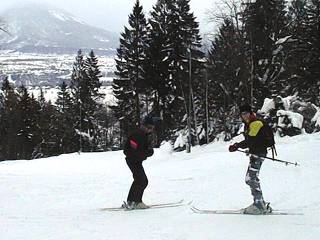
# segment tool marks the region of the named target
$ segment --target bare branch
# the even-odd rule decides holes
[[[2,31],[6,33],[11,36],[10,32],[1,27],[0,26],[0,31]]]
[[[241,6],[242,0],[221,0],[220,3],[216,3],[214,7],[206,11],[207,19],[208,22],[212,22],[220,24],[227,18],[228,18],[238,23],[239,19],[238,12],[239,14],[239,7]],[[234,24],[237,25],[239,24]]]
[[[9,36],[12,36],[10,32],[3,27],[4,24],[5,26],[5,21],[1,19],[0,20],[0,31],[7,33]]]

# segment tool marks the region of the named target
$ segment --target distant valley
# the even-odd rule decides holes
[[[72,55],[70,54],[49,54],[9,52],[0,51],[0,79],[8,75],[9,80],[14,86],[18,87],[22,85],[26,86],[31,93],[36,97],[40,94],[40,88],[43,90],[46,100],[50,100],[53,104],[56,99],[56,94],[59,90],[59,86],[64,80],[68,85],[70,82],[73,65],[76,54]],[[114,58],[111,56],[97,56],[99,63],[102,76],[100,79],[102,83],[101,91],[106,94],[104,102],[108,102],[113,101],[113,97],[108,95],[112,94],[111,86],[112,80],[114,76],[115,64]]]
[[[53,87],[59,85],[64,81],[69,83],[76,54],[73,55],[69,54],[50,54],[28,53],[12,52],[0,51],[0,74],[9,76],[10,81],[17,86],[23,85],[26,86],[51,86]],[[101,56],[97,55],[102,75],[101,81],[103,85],[109,85],[114,77],[115,63],[113,56]]]

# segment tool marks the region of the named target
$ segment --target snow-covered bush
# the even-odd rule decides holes
[[[300,101],[296,100],[298,101],[293,102],[291,108],[293,112],[300,113],[302,116],[303,114],[304,119],[302,127],[307,133],[311,133],[315,131],[315,126],[313,121],[312,120],[317,112],[317,107],[313,104],[309,102],[304,102]]]
[[[277,111],[278,123],[277,127],[280,136],[286,136],[284,135],[292,136],[296,135],[301,134],[304,117],[301,114],[290,111],[280,110]]]
[[[175,151],[181,151],[185,149],[186,147],[186,145],[188,141],[188,137],[186,131],[182,130],[178,132],[176,139],[174,143],[173,147]]]
[[[314,116],[311,120],[311,121],[314,126],[314,131],[316,132],[320,131],[320,108],[315,106],[316,105],[313,105],[317,111]]]
[[[304,132],[311,133],[320,130],[319,108],[313,104],[309,102],[304,102],[300,100],[298,96],[294,95],[283,98],[279,96],[273,99],[265,98],[262,108],[257,112],[266,118],[267,118],[273,123],[277,130],[280,136],[286,136],[284,135],[292,136],[300,134]]]

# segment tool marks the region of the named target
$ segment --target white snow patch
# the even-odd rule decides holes
[[[320,108],[314,105],[313,105],[317,110],[316,114],[315,115],[312,119],[312,120],[310,121],[315,122],[315,126],[320,127]]]
[[[110,40],[102,38],[103,37],[98,36],[94,36],[94,39],[96,39],[101,42],[110,42]]]
[[[269,113],[272,109],[275,109],[275,105],[273,99],[265,98],[263,105],[259,112],[265,113]]]
[[[292,35],[288,36],[278,39],[275,44],[276,44],[276,45],[285,43],[285,42],[292,37],[290,36]]]
[[[281,98],[284,105],[285,110],[289,110],[292,103],[297,100],[297,96],[293,95],[295,96],[289,96],[285,98]]]
[[[49,10],[49,13],[55,17],[56,18],[62,21],[67,21],[71,19],[69,17],[65,15],[60,12],[55,11],[53,10]]]

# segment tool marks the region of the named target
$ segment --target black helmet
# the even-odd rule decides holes
[[[143,120],[142,123],[145,125],[151,125],[155,126],[158,122],[160,122],[161,119],[158,117],[154,117],[150,115],[146,115]]]
[[[252,109],[250,105],[249,104],[246,104],[242,105],[239,107],[240,113],[246,112],[251,113],[252,113]]]

